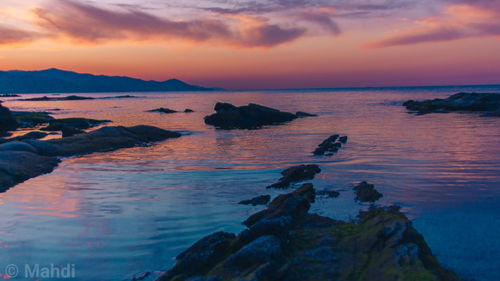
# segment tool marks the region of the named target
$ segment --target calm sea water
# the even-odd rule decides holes
[[[463,87],[248,92],[181,93],[130,93],[142,97],[137,99],[43,102],[8,101],[4,104],[14,110],[53,110],[55,117],[83,117],[112,120],[114,125],[147,124],[184,132],[185,136],[149,147],[140,147],[65,159],[53,173],[29,180],[0,195],[0,273],[7,264],[17,264],[23,276],[25,264],[42,266],[74,264],[77,280],[131,280],[135,274],[150,271],[157,273],[172,266],[176,255],[200,238],[215,231],[239,232],[243,229],[241,221],[261,208],[238,205],[238,201],[262,194],[276,195],[287,191],[266,190],[265,187],[279,178],[281,170],[289,166],[304,163],[319,163],[323,171],[313,182],[318,189],[333,188],[342,192],[337,199],[320,198],[311,208],[315,212],[341,219],[353,219],[361,206],[353,201],[352,187],[363,179],[373,183],[385,195],[379,204],[399,204],[424,236],[439,259],[463,277],[481,281],[500,280],[500,118],[488,118],[473,114],[433,114],[422,116],[408,114],[401,103],[408,99],[423,99],[446,96],[461,91],[500,92],[500,86],[491,87]],[[203,116],[212,113],[216,101],[230,102],[239,105],[253,102],[292,112],[300,110],[315,113],[320,117],[299,119],[284,125],[267,127],[261,130],[217,130],[203,123]],[[334,133],[349,135],[348,144],[331,158],[313,158],[310,153],[323,139]],[[161,106],[179,110],[191,107],[196,113],[157,114],[144,112]],[[109,96],[122,94],[87,94],[99,96]]]

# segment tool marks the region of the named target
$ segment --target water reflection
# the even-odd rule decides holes
[[[132,94],[144,96],[140,99],[39,102],[8,101],[5,105],[18,110],[37,110],[62,109],[54,112],[56,117],[83,117],[112,120],[114,125],[150,124],[167,129],[189,131],[188,135],[149,147],[139,147],[66,159],[53,173],[29,180],[0,195],[0,210],[5,217],[0,222],[0,259],[6,263],[76,263],[78,279],[113,280],[130,278],[137,272],[165,269],[173,263],[173,257],[199,238],[213,231],[241,231],[241,220],[261,209],[234,204],[240,200],[263,194],[277,195],[282,192],[263,188],[278,179],[280,170],[292,164],[320,163],[323,171],[313,182],[319,188],[335,188],[342,193],[338,199],[319,198],[312,211],[345,219],[356,215],[359,206],[353,200],[352,187],[361,180],[373,182],[384,195],[381,204],[401,204],[406,212],[419,223],[418,228],[432,243],[433,249],[445,264],[468,276],[484,269],[480,261],[465,253],[467,248],[448,249],[449,245],[439,245],[442,238],[471,244],[480,239],[473,227],[486,228],[484,221],[470,219],[467,226],[449,218],[462,206],[473,203],[477,214],[498,219],[498,207],[490,207],[500,196],[500,149],[497,145],[500,139],[500,118],[483,118],[473,114],[438,114],[419,116],[408,114],[399,104],[402,100],[441,97],[466,89],[430,88],[426,90],[328,91],[280,92]],[[319,114],[319,117],[299,119],[285,125],[256,130],[228,131],[215,130],[203,123],[203,117],[213,111],[213,106],[217,100],[239,104],[254,102],[294,112],[299,110]],[[310,155],[315,146],[332,133],[349,135],[349,143],[332,158],[318,158]],[[159,114],[144,112],[161,106],[179,110],[192,107],[194,113]],[[500,259],[500,245],[489,251],[491,265]],[[457,238],[438,226],[444,226],[469,234]],[[494,272],[480,275],[483,280],[495,280]],[[497,224],[492,224],[491,234],[500,231]]]

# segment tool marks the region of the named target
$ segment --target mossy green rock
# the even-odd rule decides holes
[[[314,201],[311,191],[312,186],[304,185],[299,192],[295,191],[289,194],[279,196],[270,203],[268,209],[261,211],[257,217],[253,216],[252,223],[244,222],[249,228],[235,237],[225,234],[224,249],[218,248],[216,255],[208,255],[214,251],[197,252],[198,257],[202,256],[211,262],[209,268],[187,263],[183,256],[178,257],[178,263],[169,271],[160,276],[158,281],[175,280],[214,280],[327,280],[352,281],[372,280],[389,281],[449,281],[460,280],[454,273],[442,267],[427,245],[423,238],[414,228],[406,216],[399,211],[399,207],[377,208],[373,207],[368,211],[359,213],[359,222],[345,222],[307,213],[310,205],[302,203]],[[307,207],[287,211],[286,207],[296,207],[298,202]]]
[[[13,113],[20,127],[29,128],[31,128],[42,124],[46,124],[49,123],[55,119],[47,112],[19,112],[19,111]]]

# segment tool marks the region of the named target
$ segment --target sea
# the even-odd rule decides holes
[[[312,182],[317,190],[330,189],[341,192],[338,198],[319,197],[310,212],[345,220],[355,220],[358,211],[369,206],[354,201],[353,187],[362,180],[371,183],[385,196],[376,203],[382,206],[399,205],[425,239],[442,264],[469,281],[500,281],[500,118],[482,116],[475,113],[455,113],[418,115],[407,112],[401,103],[410,99],[444,98],[458,92],[500,92],[500,85],[494,86],[468,86],[242,91],[122,93],[83,93],[78,95],[100,98],[128,94],[138,98],[65,101],[21,101],[14,97],[1,99],[13,111],[50,111],[56,118],[79,117],[111,120],[110,126],[129,126],[145,124],[181,132],[184,136],[145,146],[64,159],[52,173],[30,179],[0,194],[0,273],[18,271],[16,280],[25,280],[25,268],[73,267],[75,280],[131,280],[151,271],[146,280],[152,280],[175,263],[176,256],[199,239],[216,231],[238,232],[245,229],[241,222],[250,215],[264,208],[236,204],[241,200],[267,194],[273,197],[291,190],[265,189],[280,178],[280,172],[287,167],[302,164],[318,164],[322,171]],[[319,115],[256,130],[219,130],[204,123],[203,117],[213,113],[215,102],[227,102],[237,105],[255,103],[291,112],[303,111]],[[311,153],[319,143],[332,134],[348,135],[348,143],[331,157],[316,157]],[[173,114],[146,112],[159,106],[181,111]],[[41,94],[24,94],[22,98],[37,97]],[[60,98],[69,94],[43,94]],[[193,109],[194,113],[183,113],[186,108]]]

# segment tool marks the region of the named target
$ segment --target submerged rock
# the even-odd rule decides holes
[[[338,191],[332,190],[319,190],[321,191],[317,191],[316,194],[322,196],[326,196],[331,198],[335,198],[341,195],[340,194]]]
[[[160,108],[155,109],[147,111],[150,112],[154,112],[163,113],[167,114],[176,113],[177,111],[167,108],[165,108],[162,107]]]
[[[320,144],[318,146],[314,151],[313,154],[318,156],[323,155],[332,155],[337,152],[342,146],[343,143],[344,145],[347,141],[347,136],[342,136],[341,138],[338,134],[334,134],[326,139]]]
[[[295,113],[295,115],[300,118],[307,117],[314,117],[318,116],[317,114],[313,114],[305,112],[299,111]]]
[[[250,280],[262,281],[281,280],[329,280],[362,281],[411,280],[456,281],[460,280],[454,273],[442,267],[429,248],[423,238],[413,227],[410,221],[400,212],[398,207],[380,208],[372,208],[359,214],[359,223],[345,222],[308,213],[314,188],[310,184],[289,194],[279,196],[270,203],[268,208],[250,217],[245,223],[249,227],[237,236],[226,233],[215,233],[200,240],[177,258],[177,262],[171,269],[160,276],[156,281],[185,280],[227,280],[231,281]]]
[[[189,109],[185,109],[184,112],[187,113],[193,113],[194,111],[194,110],[187,108]]]
[[[318,165],[311,164],[313,165],[304,165],[294,166],[287,169],[281,172],[282,176],[277,183],[271,185],[266,188],[286,188],[290,186],[290,184],[306,180],[310,180],[314,178],[316,174],[322,172]]]
[[[354,189],[356,196],[355,200],[362,202],[374,202],[380,199],[383,195],[375,189],[373,184],[369,184],[365,181],[364,181],[355,186]]]
[[[61,119],[54,119],[49,121],[49,125],[45,127],[40,129],[44,131],[61,131],[66,128],[70,127],[76,129],[82,130],[87,129],[107,123],[112,122],[109,120],[100,120],[84,118],[65,118]]]
[[[260,205],[264,205],[268,203],[270,201],[271,197],[270,195],[263,195],[247,200],[243,200],[238,203],[238,204],[249,205],[254,205],[252,206]]]
[[[456,111],[473,112],[483,112],[487,115],[494,116],[500,116],[500,94],[492,93],[457,93],[445,99],[438,99],[419,101],[410,100],[402,104],[408,109],[419,114],[436,113],[443,113]]]
[[[237,107],[228,103],[217,103],[214,109],[217,113],[204,118],[206,124],[215,126],[215,127],[228,130],[233,129],[258,129],[266,125],[280,124],[286,122],[296,119],[298,116],[292,113],[279,111],[279,110],[255,104],[251,104],[244,106]]]

